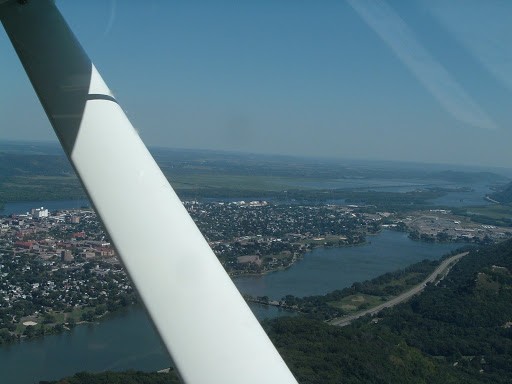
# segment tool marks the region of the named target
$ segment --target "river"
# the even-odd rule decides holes
[[[279,299],[288,294],[292,294],[296,296],[321,295],[337,289],[350,286],[355,282],[371,279],[385,273],[402,268],[425,259],[436,259],[463,244],[447,244],[418,242],[410,240],[405,232],[384,231],[374,236],[368,236],[366,244],[358,246],[338,248],[318,248],[306,254],[304,259],[284,271],[275,272],[260,276],[246,276],[236,278],[235,283],[241,292],[256,296],[267,296],[272,299]]]
[[[442,187],[455,190],[453,192],[448,192],[444,195],[430,201],[432,204],[442,206],[455,207],[487,205],[491,203],[485,199],[485,196],[492,193],[488,182],[483,182],[467,184],[463,183],[450,183],[446,182],[428,183],[423,180],[410,181],[406,182],[402,180],[381,180],[377,179],[349,180],[344,179],[335,181],[311,182],[291,183],[290,185],[296,187],[321,188],[329,189],[342,188],[348,189],[353,188],[357,188],[360,190],[370,190],[386,192],[407,192],[419,189]],[[37,201],[6,203],[2,211],[0,208],[0,215],[21,214],[28,212],[33,208],[39,207],[43,206],[51,211],[62,209],[76,209],[85,206],[90,206],[90,202],[86,199],[76,199],[74,200]],[[244,198],[227,198],[223,199],[215,198],[202,198],[201,201],[216,201],[221,200],[229,202],[243,200],[261,200],[261,197]],[[334,204],[344,204],[344,199],[328,201]],[[464,192],[455,189],[461,187],[468,187],[472,190]],[[273,200],[268,197],[264,200]]]
[[[41,339],[0,348],[0,382],[14,384],[36,383],[40,380],[56,379],[80,371],[122,370],[129,369],[151,371],[169,367],[169,360],[142,308],[132,308],[98,324],[78,326],[71,332],[46,337]],[[362,246],[323,249],[319,248],[307,253],[303,259],[287,270],[271,273],[263,276],[237,277],[235,283],[242,292],[261,296],[266,295],[273,298],[279,298],[287,294],[298,296],[327,293],[332,290],[349,286],[354,282],[370,279],[379,275],[424,259],[436,259],[461,244],[437,244],[414,242],[403,233],[385,231],[375,236],[368,237],[369,242]],[[286,311],[254,305],[252,309],[260,319],[277,316],[288,315]]]
[[[426,190],[440,188],[448,190],[443,196],[430,200],[431,204],[440,206],[453,207],[476,206],[487,205],[491,203],[485,199],[485,196],[493,192],[489,182],[482,181],[478,182],[452,182],[441,180],[431,180],[417,179],[405,181],[402,179],[385,179],[372,178],[368,179],[345,179],[322,181],[311,181],[293,182],[287,183],[292,187],[296,187],[318,189],[354,189],[360,191],[395,192],[400,193],[411,192],[417,190]],[[468,190],[459,190],[459,188],[467,188]]]
[[[7,216],[13,214],[24,214],[31,211],[31,209],[36,208],[43,207],[51,211],[73,209],[78,209],[82,207],[91,207],[90,202],[86,199],[77,199],[73,200],[61,200],[39,201],[31,201],[17,202],[5,203],[4,208],[0,210],[0,216]]]

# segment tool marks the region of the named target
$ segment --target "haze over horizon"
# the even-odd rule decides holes
[[[508,42],[512,27],[508,20],[512,10],[512,3],[496,1],[482,3],[477,1],[451,2],[417,0],[408,2],[361,1],[299,2],[227,2],[123,2],[109,1],[72,2],[57,1],[57,5],[147,145],[175,148],[205,149],[315,157],[325,157],[511,167],[512,117],[512,47]],[[0,32],[0,41],[3,88],[1,92],[0,140],[57,140],[5,32]]]

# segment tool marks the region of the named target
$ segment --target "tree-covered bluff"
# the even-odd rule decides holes
[[[345,328],[335,328],[324,323],[300,317],[275,319],[264,324],[268,333],[301,383],[409,383],[413,382],[444,383],[510,383],[512,379],[512,267],[512,240],[497,245],[472,251],[455,266],[445,279],[438,284],[429,286],[422,294],[403,304],[380,313],[378,318],[364,318]]]
[[[508,204],[512,203],[512,182],[511,182],[507,184],[502,188],[502,189],[489,195],[490,198],[503,204]]]

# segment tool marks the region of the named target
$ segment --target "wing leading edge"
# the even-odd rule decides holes
[[[57,135],[113,243],[174,363],[183,381],[187,383],[296,383],[295,379],[228,276],[97,71],[51,0],[21,1],[0,2],[0,18]]]

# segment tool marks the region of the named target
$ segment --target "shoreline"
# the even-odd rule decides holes
[[[84,320],[80,320],[70,323],[69,321],[65,321],[52,323],[46,323],[42,320],[36,322],[37,317],[31,316],[27,316],[18,323],[17,328],[21,326],[24,327],[23,331],[16,332],[13,339],[7,342],[0,343],[0,348],[20,343],[40,340],[47,336],[59,335],[68,332],[72,332],[77,326],[90,325],[98,325],[102,322],[125,312],[142,304],[136,302],[111,312],[109,311],[97,316],[90,321]],[[44,333],[27,336],[23,333],[27,327],[32,327],[36,331],[44,329]],[[32,322],[36,324],[23,324],[26,322]],[[94,311],[93,307],[88,310]],[[60,312],[56,314],[61,314]]]
[[[95,316],[91,321],[81,320],[77,320],[71,325],[66,321],[58,323],[54,323],[44,324],[42,320],[37,319],[31,315],[26,317],[18,324],[18,328],[23,321],[38,320],[34,328],[45,327],[45,333],[27,338],[22,331],[15,335],[13,340],[0,344],[0,347],[14,344],[16,343],[41,339],[45,336],[56,335],[72,330],[75,326],[87,324],[97,324],[128,309],[141,304],[137,302],[121,308],[112,312],[106,312],[100,315]],[[285,271],[304,258],[305,254],[319,248],[342,248],[363,246],[372,243],[368,239],[363,242],[355,244],[348,244],[332,246],[327,246],[323,244],[311,244],[311,248],[294,259],[294,261],[288,265],[257,273],[244,273],[235,275],[228,273],[232,280],[239,277],[259,277],[276,272]],[[262,305],[269,305],[298,313],[302,312],[295,308],[277,303],[267,303],[252,297],[248,299],[245,297],[247,303],[251,302]],[[382,229],[375,233],[369,233],[366,235],[377,236],[386,230]],[[54,330],[48,327],[54,327],[59,325],[63,327],[59,330]],[[94,311],[94,308],[86,308],[85,310]],[[82,308],[77,311],[82,314]]]
[[[106,312],[97,316],[92,321],[78,320],[71,324],[66,321],[46,324],[35,316],[25,316],[16,327],[20,327],[24,322],[38,320],[35,325],[27,325],[35,328],[33,330],[44,328],[45,332],[35,336],[28,336],[23,333],[27,327],[23,325],[24,329],[17,332],[13,335],[15,337],[11,341],[0,344],[0,347],[36,340],[40,340],[46,336],[58,335],[67,332],[71,332],[76,326],[83,325],[95,325],[111,317],[121,313],[130,308],[142,305],[138,302],[111,312]],[[287,265],[257,273],[243,273],[234,275],[227,272],[231,279],[248,276],[259,277],[270,273],[274,273],[284,271],[288,269],[304,258],[305,254],[319,248],[340,248],[360,246],[369,243],[366,241],[361,243],[332,246],[327,246],[320,244],[311,244],[311,248],[308,248],[305,252],[294,258],[293,262]],[[281,305],[273,305],[283,309],[298,313],[301,313],[293,308]],[[246,300],[247,303],[252,302],[256,304],[267,305],[269,304],[255,300]],[[82,313],[83,308],[79,308],[78,313]],[[94,308],[86,308],[91,311],[94,311]],[[63,327],[60,329],[53,329],[59,326]],[[59,311],[58,314],[66,312]],[[378,235],[380,232],[371,235]]]
[[[292,261],[292,262],[285,266],[274,268],[259,272],[251,272],[245,273],[233,274],[233,272],[227,272],[231,278],[252,276],[256,277],[265,275],[271,273],[283,271],[288,269],[298,262],[303,259],[306,254],[316,249],[321,248],[342,248],[362,246],[366,244],[371,243],[366,240],[363,242],[351,244],[331,245],[324,245],[320,244],[308,243],[311,247],[302,253],[297,254]],[[375,233],[368,233],[365,235],[375,236],[381,233],[385,229],[381,229]]]

